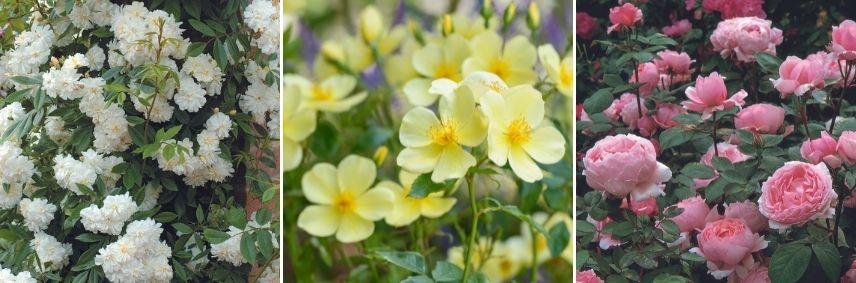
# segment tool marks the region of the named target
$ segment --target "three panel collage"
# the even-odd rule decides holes
[[[0,283],[166,282],[413,283],[534,283],[833,282],[856,283],[856,10],[856,1],[837,0],[10,0],[0,0]]]

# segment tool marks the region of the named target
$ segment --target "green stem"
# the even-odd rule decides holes
[[[472,258],[474,245],[477,237],[477,226],[479,215],[476,199],[474,192],[473,183],[473,177],[470,173],[465,177],[468,187],[468,191],[470,199],[471,205],[471,211],[473,215],[473,219],[471,225],[470,233],[467,245],[465,250],[464,267],[463,282],[467,282],[468,277],[472,270],[470,263]]]
[[[534,283],[538,282],[537,269],[538,264],[537,253],[537,237],[536,232],[531,226],[529,227],[531,238],[531,250],[532,261],[530,278],[530,282]]]

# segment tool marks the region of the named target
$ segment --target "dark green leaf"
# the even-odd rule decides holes
[[[803,244],[798,244],[794,243],[781,246],[773,255],[769,268],[769,275],[773,283],[793,283],[798,281],[806,270],[811,259],[811,249]]]
[[[840,276],[841,266],[841,257],[836,247],[831,242],[823,240],[815,242],[812,246],[812,249],[819,262],[821,267],[827,276],[828,281],[832,282],[838,280]]]
[[[569,229],[566,225],[564,221],[562,221],[552,227],[549,231],[549,237],[547,243],[552,256],[555,257],[560,255],[564,251],[568,244],[570,236]]]
[[[414,181],[411,187],[411,190],[408,196],[415,198],[423,198],[432,193],[440,191],[444,189],[445,185],[442,183],[434,183],[431,179],[431,173],[426,173],[417,177]]]
[[[387,261],[395,265],[403,268],[412,272],[420,274],[424,274],[427,272],[427,268],[424,257],[419,253],[407,251],[408,252],[390,251],[379,251],[376,253]]]
[[[431,274],[434,280],[438,282],[457,282],[461,280],[463,276],[463,270],[457,266],[447,261],[439,261],[435,266]]]

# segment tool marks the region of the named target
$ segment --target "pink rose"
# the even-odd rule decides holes
[[[646,139],[631,134],[623,135],[608,136],[597,142],[592,148],[587,151],[583,159],[584,169],[587,184],[594,189],[605,192],[615,197],[622,198],[632,193],[633,197],[640,201],[654,196],[664,194],[662,183],[671,179],[671,169],[656,160],[656,151],[654,145]]]
[[[657,66],[660,78],[659,86],[664,88],[668,86],[672,86],[690,80],[692,71],[689,66],[693,62],[687,53],[665,50],[657,53],[657,58],[651,61]]]
[[[583,12],[576,12],[576,34],[579,38],[586,39],[591,39],[594,35],[597,30],[597,24],[594,18],[587,13]]]
[[[680,106],[676,104],[670,103],[659,103],[657,107],[656,111],[653,117],[654,120],[658,126],[665,129],[673,127],[680,124],[672,119],[678,115],[688,113]]]
[[[684,209],[682,213],[670,219],[675,222],[681,232],[689,232],[702,229],[706,223],[705,218],[710,211],[710,209],[703,199],[699,196],[684,199],[673,206]]]
[[[733,164],[747,160],[751,157],[740,151],[737,145],[722,142],[717,144],[717,148],[714,150],[713,144],[701,158],[700,163],[713,168],[712,160],[716,151],[720,154],[718,156],[728,160]],[[694,179],[696,189],[707,187],[709,184],[717,179],[720,174],[714,168],[714,176],[707,179]]]
[[[767,247],[767,242],[760,236],[756,233],[753,233],[746,225],[743,220],[732,218],[726,218],[707,224],[697,237],[698,243],[698,247],[689,250],[705,257],[710,274],[717,279],[725,278],[733,272],[740,274],[746,274],[754,265],[754,260],[751,254]]]
[[[669,26],[663,27],[662,30],[663,34],[672,37],[679,37],[686,33],[692,29],[692,24],[686,19],[678,21]]]
[[[849,165],[856,163],[856,131],[844,131],[839,137],[837,146],[836,150],[840,158]]]
[[[629,129],[636,130],[637,128],[642,136],[649,137],[656,133],[657,125],[653,118],[648,114],[648,110],[644,103],[637,104],[637,99],[635,95],[626,93],[620,98],[623,100],[629,100],[622,108],[620,114],[623,122],[627,125]],[[641,104],[643,116],[639,118],[639,106]]]
[[[855,261],[853,262],[852,262],[850,267],[841,278],[840,283],[856,283],[856,261]]]
[[[842,160],[837,155],[837,141],[824,130],[819,138],[805,141],[800,148],[801,156],[810,163],[815,164],[822,162],[824,162],[832,168],[837,168],[841,166]]]
[[[631,197],[631,201],[629,203],[625,197],[622,201],[620,208],[627,209],[633,212],[637,215],[641,215],[654,216],[658,214],[658,208],[656,198],[649,198],[645,200],[637,200]]]
[[[833,53],[837,55],[839,59],[848,60],[852,60],[856,59],[856,22],[848,19],[837,26],[832,26],[832,43],[829,49]]]
[[[743,109],[736,113],[734,120],[735,128],[751,131],[756,134],[773,134],[777,133],[784,122],[785,112],[783,108],[770,104],[760,103],[758,104],[754,104]]]
[[[740,283],[771,283],[768,272],[768,267],[757,262],[748,272],[745,276],[736,276],[734,274],[729,278],[729,282]]]
[[[782,230],[794,225],[801,225],[818,218],[830,218],[834,212],[832,206],[837,197],[832,185],[832,178],[825,164],[813,165],[805,162],[791,161],[784,164],[784,166],[778,169],[761,186],[762,193],[758,201],[760,212],[769,219],[769,226],[774,229]]]
[[[776,55],[776,46],[782,43],[782,34],[781,30],[771,27],[771,21],[761,19],[754,17],[743,17],[725,20],[719,23],[717,27],[712,34],[710,39],[715,51],[719,51],[724,59],[734,54],[740,62],[755,62],[754,53],[763,52]]]
[[[805,60],[811,61],[821,66],[821,71],[823,75],[824,80],[828,80],[832,79],[839,80],[838,84],[842,86],[844,82],[841,78],[841,67],[846,64],[846,60],[840,60],[836,54],[830,53],[823,51],[818,51],[818,52],[808,55]],[[848,81],[853,79],[855,74],[850,74]]]
[[[613,26],[608,27],[607,33],[611,33],[615,30],[618,30],[631,27],[641,20],[643,15],[641,10],[636,7],[630,3],[626,3],[621,6],[615,7],[610,9],[609,18]]]
[[[728,19],[738,17],[744,17],[753,16],[761,18],[765,18],[766,16],[762,6],[764,2],[763,0],[704,0],[702,6],[706,12],[720,12],[723,19]]]
[[[702,120],[710,118],[713,112],[742,106],[747,93],[742,89],[729,98],[727,92],[723,77],[716,72],[712,72],[708,77],[698,76],[694,85],[687,88],[685,92],[689,100],[685,101],[681,103],[684,108],[688,110],[702,113]]]
[[[589,215],[586,220],[595,226],[595,235],[592,240],[592,242],[599,242],[599,247],[604,250],[606,250],[614,246],[617,246],[621,244],[618,240],[614,239],[611,234],[602,232],[603,227],[613,221],[610,217],[605,217],[602,221],[598,221],[594,219]]]
[[[794,56],[788,56],[784,62],[779,66],[779,78],[775,80],[771,80],[774,86],[781,94],[783,99],[789,94],[795,94],[801,96],[813,89],[823,88],[827,72],[823,61],[813,60],[804,60]]]
[[[749,228],[755,233],[759,233],[768,229],[768,219],[761,214],[756,203],[746,200],[746,201],[727,204],[725,207],[724,217],[729,218],[735,218],[742,219]]]
[[[623,93],[619,98],[614,100],[612,104],[606,109],[602,112],[612,121],[617,121],[625,106],[631,102],[635,103],[635,95],[630,93]]]
[[[576,274],[576,282],[579,283],[604,283],[604,281],[600,278],[597,275],[592,269],[588,269],[590,270],[581,271],[577,271]]]
[[[652,62],[647,62],[641,64],[637,66],[636,70],[631,76],[628,83],[643,83],[639,88],[640,95],[649,95],[653,89],[655,89],[660,83],[660,74],[656,65]]]

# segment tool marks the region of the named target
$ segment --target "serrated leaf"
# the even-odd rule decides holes
[[[384,259],[389,262],[395,265],[415,273],[422,274],[427,273],[427,268],[424,257],[419,253],[407,251],[408,252],[392,251],[377,251],[376,253]]]
[[[811,249],[803,244],[794,244],[781,245],[774,253],[770,264],[768,273],[773,283],[793,283],[798,281],[806,270],[811,259]]]
[[[456,282],[461,280],[463,276],[463,270],[457,266],[447,261],[439,261],[435,266],[431,274],[434,280],[438,282]]]

